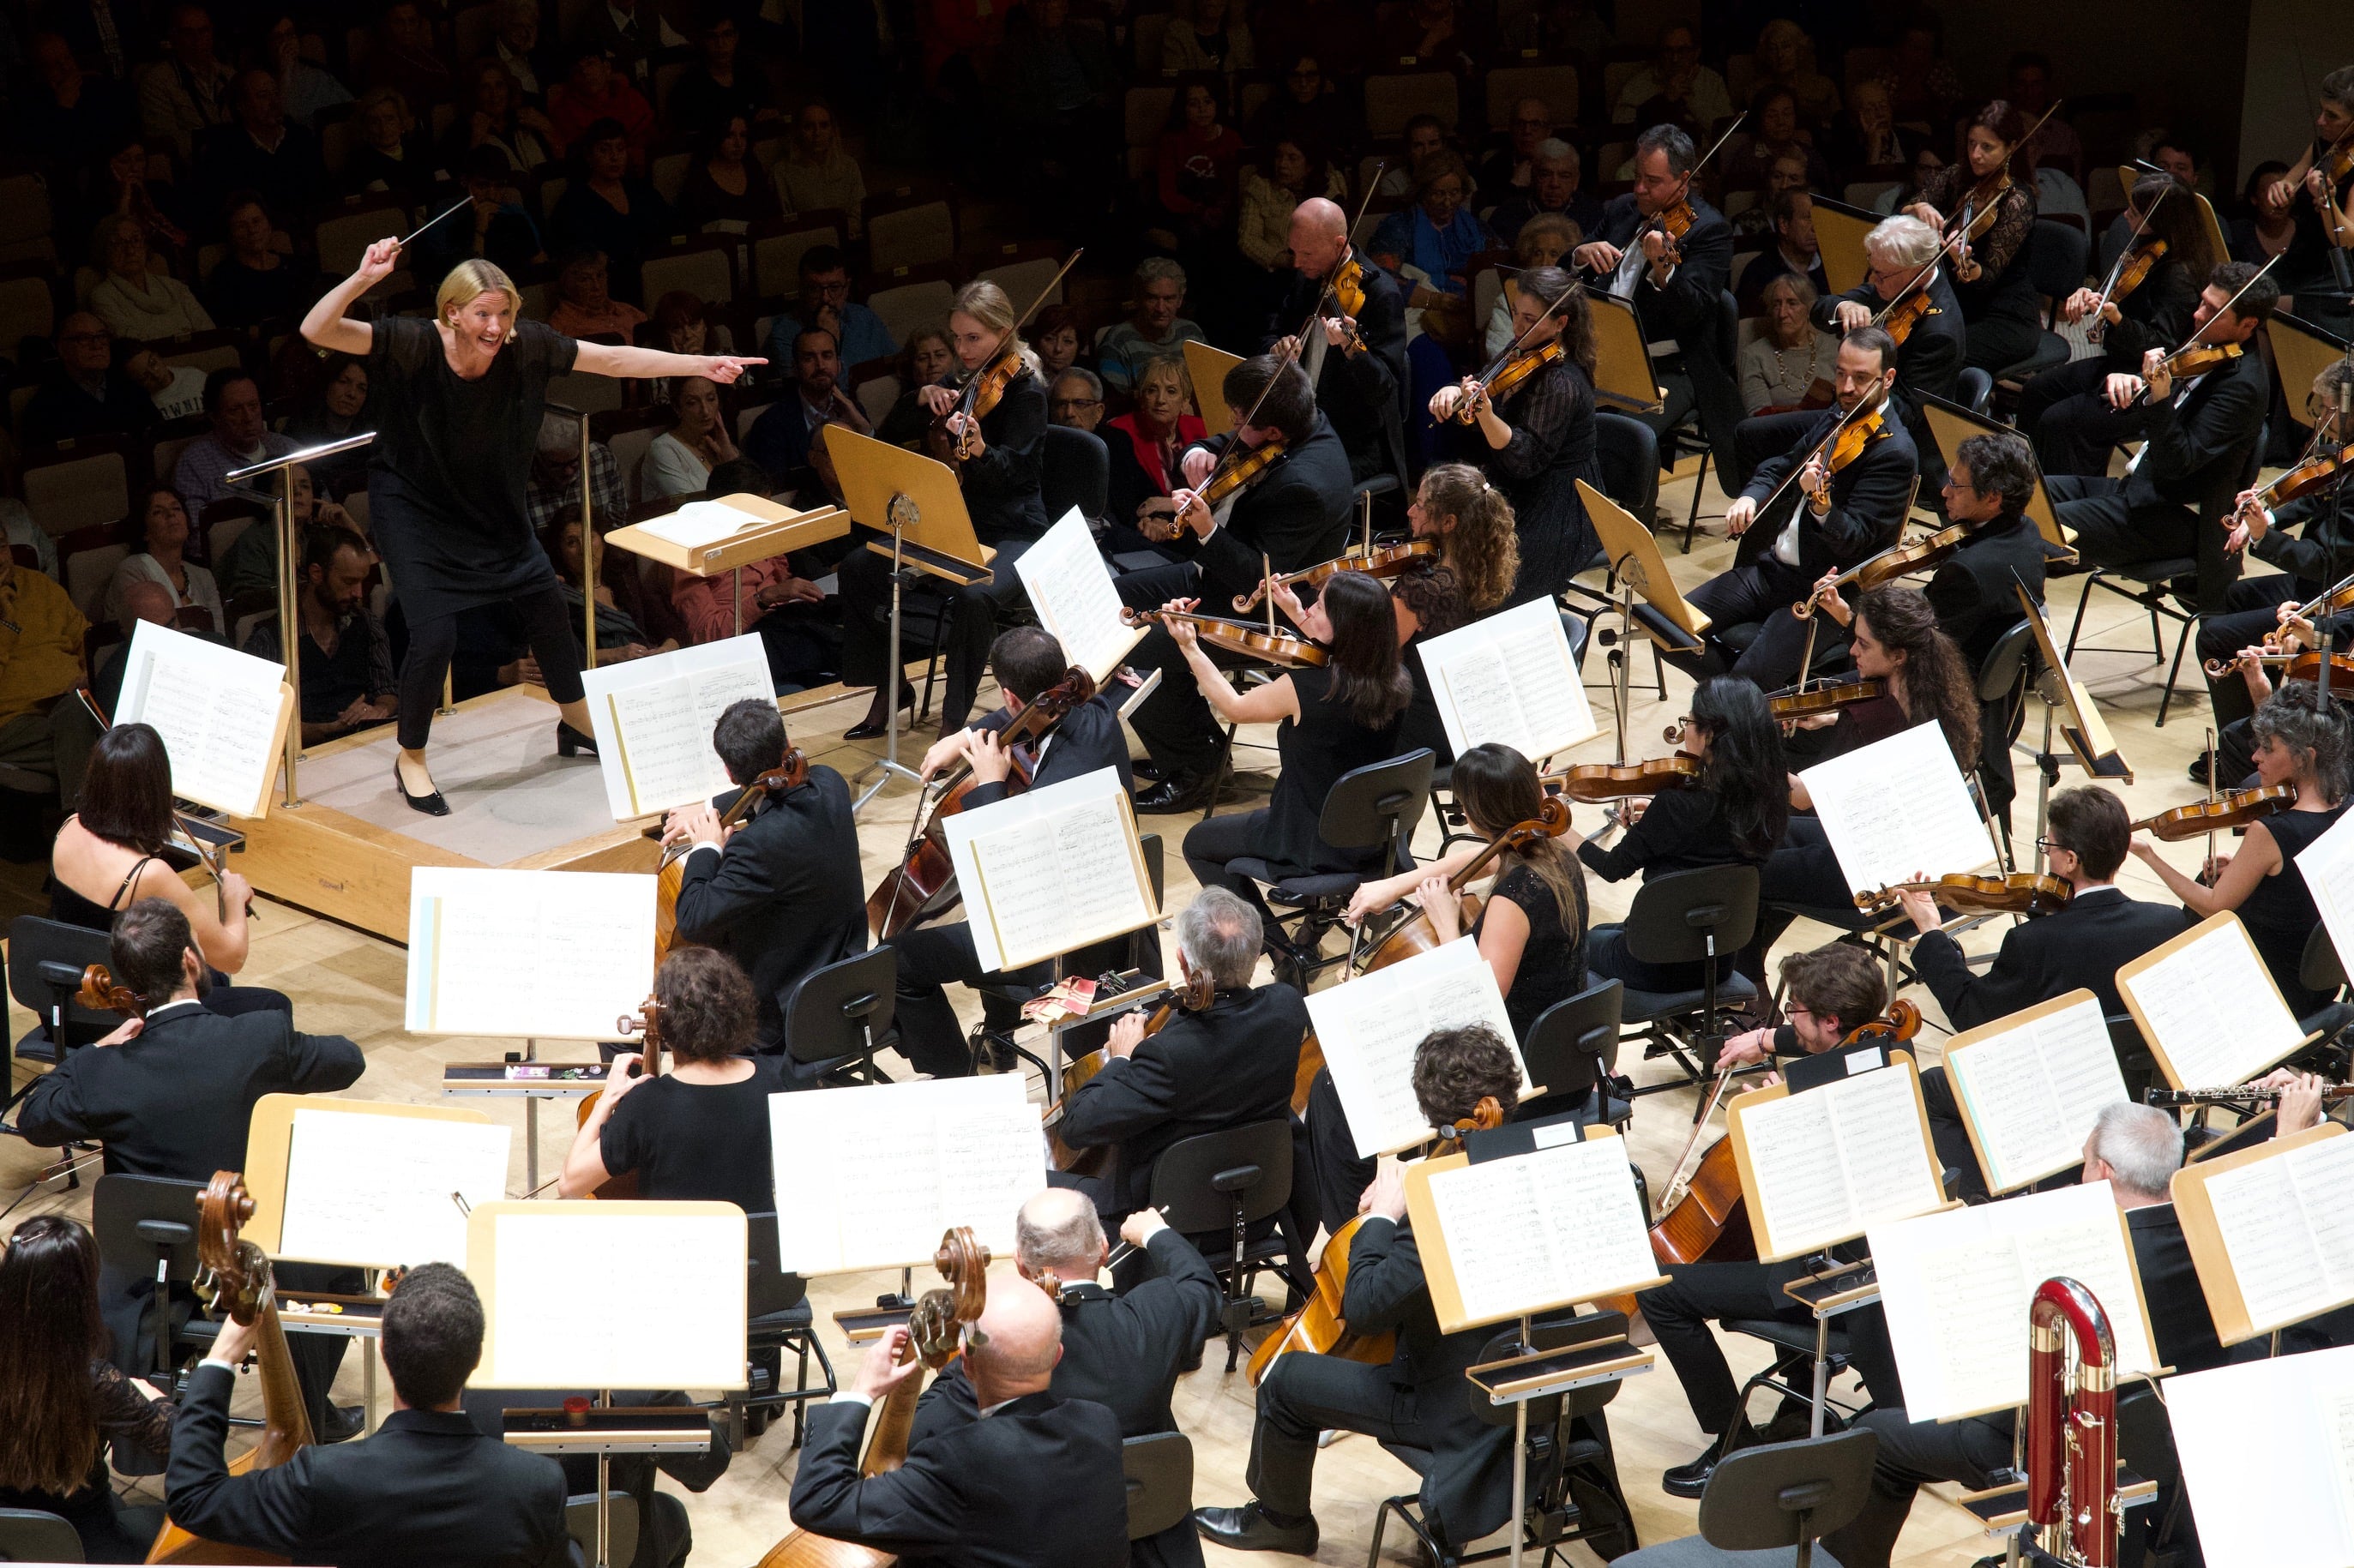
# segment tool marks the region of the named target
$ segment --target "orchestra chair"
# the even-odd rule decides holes
[[[1229,862],[1229,870],[1264,887],[1267,902],[1285,912],[1272,914],[1269,924],[1288,940],[1291,950],[1307,955],[1306,962],[1294,962],[1269,941],[1277,979],[1306,991],[1316,978],[1336,966],[1352,965],[1359,952],[1361,929],[1351,929],[1349,950],[1328,959],[1318,954],[1323,937],[1342,926],[1341,916],[1362,882],[1394,875],[1414,864],[1410,842],[1431,795],[1437,758],[1430,749],[1420,748],[1406,755],[1352,770],[1335,782],[1323,803],[1318,831],[1322,842],[1339,850],[1382,850],[1379,864],[1363,871],[1310,874],[1280,879],[1265,859],[1247,857]]]
[[[1373,533],[1373,520],[1375,498],[1395,496],[1404,489],[1396,473],[1384,471],[1371,475],[1352,486],[1353,503],[1358,514],[1357,535],[1360,542]],[[1402,516],[1402,507],[1394,508],[1398,517],[1392,517],[1394,507],[1385,503],[1383,509],[1386,519],[1394,521]]]
[[[1740,951],[1755,935],[1760,876],[1755,866],[1729,865],[1691,869],[1648,878],[1638,889],[1622,927],[1628,955],[1647,964],[1704,963],[1703,986],[1682,991],[1654,992],[1628,989],[1623,991],[1622,1024],[1635,1033],[1621,1037],[1643,1042],[1645,1060],[1671,1057],[1686,1077],[1633,1088],[1636,1097],[1682,1085],[1702,1086],[1709,1076],[1700,1061],[1702,1038],[1721,1033],[1718,1017],[1721,1006],[1741,1006],[1757,998],[1756,985],[1736,970],[1720,982],[1715,976],[1714,959]]]
[[[1094,432],[1051,424],[1045,432],[1041,462],[1041,493],[1048,520],[1056,521],[1074,508],[1090,521],[1103,518],[1108,503],[1109,454],[1102,439]]]
[[[2325,925],[2317,924],[2310,933],[2300,960],[2300,981],[2310,990],[2331,996],[2332,1001],[2306,1019],[2299,1020],[2300,1030],[2306,1033],[2321,1033],[2327,1040],[2354,1020],[2354,1008],[2344,999],[2348,978],[2340,958]]]
[[[1514,1112],[1515,1120],[1527,1121],[1574,1112],[1581,1127],[1608,1124],[1623,1134],[1633,1115],[1632,1102],[1613,1093],[1608,1068],[1617,1053],[1624,999],[1623,982],[1611,978],[1549,1007],[1534,1022],[1521,1048],[1529,1076],[1542,1093]]]
[[[798,1448],[802,1441],[806,1401],[832,1395],[837,1391],[836,1376],[813,1325],[813,1311],[801,1277],[780,1269],[775,1212],[748,1215],[748,1361],[751,1367],[749,1385],[740,1399],[745,1439],[757,1438],[789,1404],[793,1409],[794,1426],[791,1447]],[[775,1351],[780,1358],[786,1349],[797,1352],[799,1366],[795,1388],[785,1391],[779,1376],[758,1363],[758,1351]],[[810,1382],[810,1359],[814,1354],[823,1383],[814,1388]]]
[[[1967,366],[1959,373],[1956,400],[1972,413],[1983,417],[1988,417],[1995,382],[1990,373],[1981,366]]]
[[[1293,1181],[1293,1134],[1288,1118],[1273,1118],[1181,1139],[1161,1153],[1154,1167],[1149,1206],[1161,1210],[1167,1224],[1197,1245],[1219,1278],[1225,1296],[1221,1319],[1228,1347],[1227,1372],[1235,1370],[1244,1330],[1276,1315],[1260,1313],[1254,1288],[1261,1273],[1277,1272],[1295,1287],[1305,1288],[1307,1251],[1291,1234],[1287,1211]],[[1278,1222],[1254,1240],[1250,1233],[1267,1221]],[[1225,1241],[1224,1256],[1211,1248]]]
[[[1123,1442],[1122,1457],[1127,1499],[1129,1539],[1133,1542],[1157,1535],[1190,1517],[1192,1506],[1193,1456],[1190,1439],[1181,1431],[1130,1436]]]
[[[1074,950],[1060,960],[1063,975],[1086,977],[1134,973],[1152,981],[1164,978],[1164,961],[1158,925],[1147,925],[1137,930]],[[975,1073],[985,1056],[1003,1071],[1018,1057],[1037,1068],[1043,1084],[1054,1085],[1054,1075],[1040,1056],[1017,1044],[1013,1030],[991,1029],[985,1009],[967,1036]],[[1063,1061],[1070,1063],[1107,1044],[1116,1016],[1114,1012],[1064,1029],[1061,1038]],[[1044,982],[1002,976],[971,988],[986,1001],[999,1001],[1010,1014],[1046,989]],[[1158,833],[1140,833],[1138,840],[1156,908],[1163,906],[1165,887],[1163,839]]]
[[[896,948],[885,944],[810,972],[794,988],[786,1013],[787,1076],[798,1089],[891,1083],[875,1061],[875,1053],[896,1044],[898,1035],[892,1026],[896,1006]]]
[[[1999,759],[2006,762],[2024,724],[2026,696],[2036,662],[2033,624],[2022,615],[1992,646],[1976,675],[1976,694],[1980,707],[1981,754],[1975,774],[1982,797],[1991,802],[1996,793],[1993,768]],[[2013,775],[2010,796],[1994,814],[2002,829],[2006,872],[2016,868],[2009,818],[2009,800],[2016,798],[2016,779]]]
[[[2071,225],[2036,217],[2025,243],[2025,264],[2044,307],[2044,321],[2036,349],[2025,358],[2004,367],[1991,377],[2014,397],[2035,374],[2067,364],[2071,351],[2068,342],[2051,330],[2058,306],[2086,281],[2090,245],[2089,235]]]
[[[1620,1390],[1620,1380],[1611,1380],[1528,1402],[1529,1509],[1537,1524],[1523,1539],[1541,1568],[1550,1565],[1570,1542],[1583,1541],[1604,1560],[1626,1563],[1636,1542],[1631,1511],[1618,1482],[1602,1412]],[[1383,1541],[1392,1514],[1419,1544],[1426,1563],[1469,1563],[1511,1556],[1510,1543],[1466,1553],[1458,1542],[1444,1546],[1429,1531],[1416,1491],[1387,1498],[1379,1505],[1367,1568],[1379,1568]],[[1557,1350],[1625,1331],[1626,1317],[1614,1310],[1536,1321],[1531,1331],[1532,1350]],[[1462,1392],[1483,1424],[1509,1428],[1515,1425],[1514,1405],[1492,1404],[1483,1392],[1467,1381]],[[1481,1351],[1479,1364],[1522,1354],[1516,1325],[1500,1330]],[[1379,1446],[1420,1476],[1426,1475],[1434,1457],[1429,1450],[1385,1441]]]
[[[1850,1368],[1851,1340],[1836,1318],[1826,1326],[1819,1344],[1816,1323],[1763,1319],[1725,1319],[1722,1326],[1727,1332],[1764,1341],[1771,1351],[1772,1361],[1743,1383],[1735,1407],[1746,1417],[1752,1394],[1763,1389],[1782,1396],[1776,1415],[1758,1425],[1758,1430],[1769,1432],[1795,1406],[1799,1436],[1804,1436],[1810,1419],[1818,1374],[1824,1389]],[[1826,1431],[1836,1429],[1831,1412],[1850,1420],[1867,1407],[1831,1398],[1826,1391]]]
[[[616,1490],[608,1493],[608,1550],[604,1562],[615,1564],[631,1563],[636,1558],[640,1523],[638,1498],[629,1491]],[[597,1547],[598,1494],[591,1492],[567,1496],[565,1506],[565,1523],[567,1533],[579,1549],[580,1560],[593,1564],[598,1561]]]
[[[2227,530],[2202,525],[2197,535],[2197,555],[2192,557],[2167,557],[2094,568],[2087,576],[2063,655],[2073,666],[2084,614],[2097,588],[2142,606],[2150,620],[2154,662],[2165,661],[2160,617],[2178,622],[2180,629],[2156,718],[2156,727],[2164,726],[2187,645],[2202,616],[2221,610],[2225,592],[2240,572],[2242,561],[2222,552]],[[2219,477],[2211,481],[2194,506],[2200,519],[2231,516],[2238,493],[2253,486],[2261,468],[2267,432],[2261,429],[2229,458],[2215,464]],[[2090,652],[2136,652],[2130,650],[2086,645]]]
[[[111,935],[32,915],[16,916],[8,926],[7,974],[9,995],[36,1017],[37,1026],[12,1044],[11,1084],[18,1063],[33,1063],[53,1069],[72,1051],[105,1036],[122,1022],[115,1014],[85,1009],[75,1001],[87,965],[111,963]],[[40,1079],[37,1074],[0,1106],[0,1119],[11,1113]],[[15,1133],[14,1124],[0,1120],[0,1131]],[[69,1185],[79,1186],[78,1175]]]
[[[1695,451],[1702,459],[1695,481],[1680,552],[1689,554],[1696,533],[1699,508],[1708,478],[1712,456],[1696,395],[1693,408],[1674,426],[1660,434],[1664,444],[1659,455],[1661,464],[1670,470],[1684,456]],[[1740,320],[1738,304],[1730,291],[1721,291],[1716,319],[1716,341],[1712,348],[1689,344],[1681,344],[1687,361],[1696,353],[1710,353],[1737,377],[1738,346]],[[1729,495],[1738,493],[1738,476],[1719,475],[1720,486]],[[1649,523],[1647,513],[1635,511],[1636,517]]]
[[[93,1185],[91,1227],[101,1255],[103,1295],[140,1279],[154,1281],[154,1292],[143,1315],[142,1347],[119,1346],[117,1361],[127,1375],[149,1381],[172,1380],[186,1349],[210,1344],[219,1326],[196,1308],[193,1294],[186,1289],[198,1271],[196,1236],[197,1207],[206,1183],[117,1172],[100,1175]]]
[[[1430,802],[1433,814],[1443,832],[1438,853],[1443,855],[1457,842],[1485,842],[1468,829],[1468,819],[1451,799],[1451,762],[1435,766]],[[1572,656],[1573,667],[1581,672],[1588,639],[1588,624],[1565,607],[1560,611],[1563,629]]]
[[[1760,1563],[1791,1562],[1820,1568],[1839,1568],[1835,1561],[1819,1546],[1821,1537],[1851,1522],[1869,1499],[1872,1475],[1879,1444],[1878,1436],[1866,1428],[1794,1442],[1745,1448],[1723,1457],[1711,1476],[1699,1506],[1699,1535],[1648,1547],[1615,1560],[1614,1568],[1757,1568]]]
[[[42,1510],[0,1509],[0,1562],[80,1563],[86,1561],[81,1542],[72,1525],[60,1516]]]

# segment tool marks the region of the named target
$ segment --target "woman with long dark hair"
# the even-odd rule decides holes
[[[1192,625],[1175,620],[1168,626],[1203,695],[1222,721],[1236,724],[1277,724],[1281,770],[1267,806],[1253,812],[1206,819],[1187,833],[1182,851],[1201,886],[1225,886],[1267,915],[1254,880],[1229,869],[1236,859],[1262,859],[1281,876],[1361,871],[1379,858],[1379,851],[1341,850],[1321,841],[1318,830],[1326,795],[1343,774],[1395,756],[1399,724],[1414,694],[1403,664],[1390,593],[1379,580],[1361,573],[1342,573],[1327,581],[1316,602],[1301,611],[1300,628],[1330,652],[1326,666],[1299,668],[1241,694],[1202,646]],[[1163,608],[1192,611],[1198,601],[1180,599]],[[1266,933],[1271,946],[1282,941],[1269,917]]]
[[[1947,271],[1967,325],[1967,364],[1995,373],[2033,355],[2041,331],[2038,291],[2027,264],[2026,247],[2037,213],[2037,184],[2026,119],[2008,101],[1995,100],[1973,113],[1961,128],[1956,158],[1924,182],[1910,212],[1943,233],[1949,221],[1957,227],[1972,225],[1990,206],[1996,211],[1988,225],[1957,254]],[[1978,191],[2007,173],[2009,184],[1999,192],[1981,197]]]
[[[69,1217],[37,1215],[19,1225],[0,1254],[0,1508],[37,1510],[58,1515],[73,1526],[89,1563],[141,1563],[164,1519],[161,1507],[123,1508],[115,1498],[103,1448],[111,1440],[162,1461],[168,1457],[173,1407],[103,1359],[104,1336],[99,1311],[100,1252],[90,1230]]]
[[[1699,777],[1684,786],[1620,806],[1627,827],[1623,841],[1606,850],[1593,838],[1579,842],[1579,861],[1606,881],[1727,864],[1764,865],[1788,820],[1787,777],[1778,726],[1761,690],[1753,682],[1719,675],[1695,688],[1690,713],[1681,718],[1678,750],[1700,762]],[[1593,977],[1620,979],[1631,989],[1665,991],[1699,989],[1705,979],[1705,964],[1653,965],[1636,959],[1624,948],[1622,923],[1595,927],[1588,941],[1587,962]],[[1719,980],[1730,972],[1732,954],[1719,959]]]

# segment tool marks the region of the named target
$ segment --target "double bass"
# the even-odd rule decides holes
[[[969,1227],[957,1227],[946,1232],[933,1261],[949,1287],[929,1289],[917,1303],[908,1320],[908,1340],[902,1348],[900,1365],[913,1358],[936,1373],[959,1354],[964,1328],[979,1320],[986,1303],[986,1276],[991,1255]],[[907,1377],[885,1397],[872,1427],[861,1468],[864,1477],[878,1476],[899,1468],[905,1461],[924,1379],[920,1373]],[[758,1561],[758,1568],[887,1568],[899,1561],[897,1554],[848,1542],[815,1535],[796,1528]]]
[[[765,771],[742,787],[719,820],[722,832],[739,826],[760,801],[801,787],[807,781],[809,763],[799,748],[790,748],[777,767]],[[657,968],[678,943],[676,905],[683,888],[685,861],[694,849],[692,842],[666,846],[657,874],[655,962]]]
[[[228,1465],[231,1476],[274,1468],[315,1440],[278,1312],[271,1261],[260,1248],[239,1236],[241,1226],[252,1217],[256,1207],[239,1171],[217,1171],[198,1198],[197,1242],[199,1268],[192,1287],[210,1315],[258,1329],[254,1351],[265,1402],[260,1441]],[[144,1560],[150,1563],[279,1564],[288,1559],[205,1540],[167,1520]]]
[[[650,1078],[661,1076],[664,1052],[660,1022],[662,1004],[651,994],[642,1002],[637,1015],[622,1014],[616,1021],[617,1033],[625,1038],[634,1033],[641,1035],[640,1076]],[[607,1202],[637,1200],[641,1195],[636,1170],[609,1177],[590,1196]],[[576,1128],[585,1127],[607,1090],[600,1089],[581,1098],[576,1116]]]

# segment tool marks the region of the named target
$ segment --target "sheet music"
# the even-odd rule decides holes
[[[2294,1050],[2303,1036],[2236,916],[2224,916],[2197,938],[2137,975],[2118,975],[2119,990],[2132,999],[2179,1078],[2178,1087],[2218,1086],[2240,1083],[2258,1075]]]
[[[1418,1107],[1412,1087],[1412,1063],[1416,1048],[1435,1030],[1485,1022],[1518,1054],[1515,1034],[1489,965],[1468,937],[1351,980],[1307,996],[1309,1012],[1361,1157],[1394,1152],[1427,1140],[1433,1130]],[[1521,1065],[1522,1089],[1530,1087],[1524,1063]]]
[[[652,984],[655,877],[645,874],[436,867],[412,869],[405,1025],[410,1032],[590,1040],[613,1038],[619,1016],[636,1011]]]
[[[1781,1245],[1782,1239],[1852,1233],[1853,1206],[1834,1142],[1827,1087],[1742,1109],[1742,1124],[1765,1232]]]
[[[2087,993],[2078,1003],[1995,1034],[1949,1048],[1946,1062],[1961,1107],[1993,1168],[1988,1180],[1998,1192],[2013,1189],[2079,1162],[2084,1139],[2104,1107],[2128,1097],[2097,999]]]
[[[601,664],[583,676],[610,809],[617,821],[660,812],[714,797],[733,786],[712,742],[717,720],[729,705],[739,700],[774,702],[774,685],[760,637],[748,634],[624,662]]]
[[[958,881],[971,912],[970,931],[983,969],[1009,969],[1034,962],[1150,924],[1160,916],[1141,862],[1132,810],[1113,769],[1104,769],[949,816],[943,824]]]
[[[503,1199],[513,1133],[506,1126],[300,1108],[292,1117],[283,1222],[276,1256],[378,1267],[412,1266],[429,1261],[464,1265],[467,1209]]]
[[[1590,1143],[1566,1143],[1526,1154],[1438,1172],[1429,1179],[1430,1194],[1465,1312],[1473,1322],[1493,1321],[1569,1302],[1589,1300],[1659,1277],[1623,1145],[1606,1138]]]
[[[1944,1202],[1923,1130],[1911,1073],[1888,1066],[1799,1094],[1739,1107],[1743,1130],[1766,1237],[1776,1255],[1792,1255],[1853,1237],[1877,1220],[1922,1213]]]
[[[745,530],[763,524],[764,519],[716,499],[689,503],[668,514],[637,524],[645,534],[690,549],[721,542]]]
[[[1851,892],[1863,893],[1914,878],[1974,871],[1998,859],[1986,825],[1973,803],[1939,726],[1927,722],[1831,759],[1800,773]]]
[[[1451,743],[1458,754],[1476,745],[1492,742],[1509,746],[1533,762],[1592,737],[1599,733],[1553,600],[1540,599],[1508,609],[1417,644]]]
[[[492,1309],[487,1364],[472,1386],[721,1389],[745,1387],[747,1230],[740,1213],[726,1215],[695,1212],[702,1205],[651,1204],[635,1212],[596,1203],[603,1213],[582,1214],[588,1204],[538,1202],[545,1215],[506,1212],[485,1215],[493,1235],[493,1287],[483,1292]],[[660,1333],[626,1330],[617,1325],[617,1310],[626,1304],[632,1320],[660,1324]]]
[[[2354,1346],[2248,1361],[2166,1379],[2162,1392],[2205,1562],[2212,1568],[2339,1568],[2354,1560]]]
[[[1968,1409],[2000,1404],[2005,1388],[2025,1384],[2027,1338],[2018,1305],[2030,1295],[2016,1250],[1973,1241],[1936,1249],[1922,1258],[1921,1277],[1927,1292],[1943,1308],[1939,1330],[1931,1340],[1946,1404],[1953,1409]]]
[[[2296,857],[2296,864],[2314,899],[2331,942],[2340,956],[2354,952],[2354,828],[2349,828],[2354,813],[2347,813]]]
[[[112,718],[117,724],[145,723],[157,731],[168,753],[175,795],[237,814],[252,815],[265,797],[279,759],[279,720],[282,710],[285,667],[142,620],[134,627],[123,684]]]
[[[1139,641],[1139,630],[1122,625],[1119,592],[1084,518],[1074,507],[1021,556],[1014,567],[1042,625],[1060,642],[1066,662],[1086,668],[1100,686]]]
[[[1017,1075],[897,1083],[777,1095],[769,1098],[772,1156],[778,1192],[796,1195],[778,1207],[780,1266],[803,1276],[927,1264],[949,1228],[969,1224],[997,1256],[1010,1255],[1019,1206],[1046,1185],[1044,1145],[1038,1115]]]
[[[2329,1138],[2210,1176],[2206,1188],[2248,1319],[2260,1331],[2302,1320],[2354,1299],[2354,1138]]]

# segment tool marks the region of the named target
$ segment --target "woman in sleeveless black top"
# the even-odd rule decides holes
[[[2306,986],[2300,977],[2304,949],[2319,922],[2317,906],[2295,857],[2336,824],[2347,809],[2350,729],[2342,709],[2320,699],[2316,686],[2301,682],[2285,684],[2264,701],[2251,720],[2257,775],[2263,785],[2293,785],[2298,795],[2291,809],[2249,824],[2239,850],[2221,860],[2211,885],[2202,885],[2164,861],[2151,841],[2137,836],[2132,852],[2152,869],[2199,918],[2235,909],[2292,1012],[2302,1018],[2322,1010],[2330,997]]]

